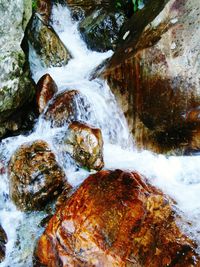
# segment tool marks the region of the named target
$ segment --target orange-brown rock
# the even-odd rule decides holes
[[[120,45],[111,60],[103,75],[108,81],[127,118],[131,130],[139,147],[151,149],[157,152],[164,152],[179,148],[185,149],[192,138],[194,130],[199,123],[199,119],[192,122],[187,120],[185,115],[192,109],[196,109],[200,104],[200,95],[198,78],[200,78],[199,41],[200,27],[196,23],[200,18],[200,1],[196,0],[165,0],[152,0],[147,3],[144,9],[136,12],[124,28]]]
[[[80,165],[89,169],[93,169],[98,170],[102,169],[104,165],[103,158],[103,140],[101,130],[93,127],[84,123],[78,122],[74,122],[69,125],[69,126],[68,130],[64,136],[63,139],[63,144],[62,146],[64,150],[71,154],[72,158],[76,160]]]
[[[55,156],[49,147],[47,143],[41,140],[38,140],[33,142],[24,144],[19,147],[12,156],[9,163],[9,167],[10,197],[18,207],[22,210],[38,210],[42,209],[46,205],[48,201],[55,198],[62,190],[63,184],[64,186],[65,175],[63,171],[57,162]]]
[[[39,240],[35,252],[35,266],[42,266],[55,267],[60,266],[67,267],[71,266],[98,267],[102,266],[123,267],[133,266],[142,267],[160,267],[169,266],[177,267],[200,266],[200,260],[195,251],[195,244],[181,231],[176,222],[177,216],[173,208],[173,201],[157,189],[149,184],[143,177],[136,173],[124,172],[120,170],[111,171],[105,170],[96,174],[89,176],[76,192],[71,196],[50,221],[44,233]]]
[[[79,91],[75,90],[71,90],[69,91],[65,91],[56,96],[54,102],[50,104],[46,112],[45,111],[45,116],[46,120],[50,120],[51,121],[53,126],[60,127],[67,123],[80,119],[81,117],[86,115],[88,110],[90,106],[85,96],[82,95]]]
[[[37,84],[36,93],[36,98],[37,106],[39,113],[42,113],[47,105],[48,102],[58,90],[57,85],[49,74],[44,74],[40,79]]]
[[[51,16],[52,6],[52,1],[50,0],[37,0],[37,12],[39,13],[43,20],[45,24],[49,24],[50,16]]]
[[[4,260],[6,252],[6,250],[7,236],[4,230],[0,224],[0,262],[2,262]]]

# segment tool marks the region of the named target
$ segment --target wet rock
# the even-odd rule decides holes
[[[71,90],[69,91],[65,91],[56,96],[55,100],[49,106],[46,112],[45,113],[45,118],[46,120],[50,120],[52,122],[52,126],[59,127],[60,127],[67,123],[78,120],[85,116],[89,115],[90,105],[87,100],[79,91],[75,90]]]
[[[5,256],[6,250],[7,236],[4,230],[0,224],[0,262],[2,262],[4,260]]]
[[[62,143],[63,141],[63,149],[69,153],[80,165],[89,169],[99,170],[104,167],[103,158],[103,141],[102,137],[101,130],[80,122],[74,122],[70,124],[67,132],[63,138]]]
[[[44,65],[44,66],[48,67],[53,66],[61,66],[67,64],[71,57],[70,53],[67,49],[51,26],[46,25],[43,21],[41,17],[38,13],[35,13],[30,23],[29,24],[27,32],[27,38],[30,44],[35,50],[40,59]]]
[[[70,9],[73,11],[73,10],[78,8],[82,10],[82,14],[85,16],[89,15],[90,13],[96,9],[98,9],[103,6],[104,7],[110,6],[112,4],[113,6],[113,1],[107,0],[74,0],[66,0],[66,2]]]
[[[37,3],[37,10],[36,8],[37,13],[39,13],[43,21],[46,25],[48,25],[50,20],[52,8],[52,1],[48,0],[38,0]]]
[[[49,74],[44,74],[40,79],[37,84],[36,93],[36,98],[37,106],[39,113],[42,113],[47,105],[48,102],[58,90],[57,85]]]
[[[102,52],[106,51],[110,49],[114,49],[116,45],[118,38],[119,32],[126,19],[124,13],[116,10],[112,8],[108,9],[103,8],[96,10],[84,19],[82,21],[79,26],[80,32],[82,36],[88,47],[89,49],[97,51]]]
[[[157,1],[153,0],[148,2],[145,8],[134,15],[124,28],[119,48],[112,58],[103,76],[107,79],[125,114],[128,120],[130,128],[139,147],[152,149],[157,152],[164,152],[178,148],[184,149],[188,144],[192,138],[196,126],[199,125],[198,121],[189,122],[186,117],[189,111],[198,107],[200,103],[200,95],[198,78],[200,74],[199,45],[198,37],[200,32],[200,27],[196,23],[200,17],[200,2],[196,0],[182,1],[175,0],[165,1]]]
[[[1,51],[0,58],[0,137],[2,137],[7,131],[6,127],[3,126],[7,123],[7,119],[26,103],[30,102],[32,100],[34,93],[34,85],[30,77],[30,73],[27,64],[26,60],[25,55],[21,48],[21,43],[24,35],[24,31],[27,24],[31,16],[32,8],[32,0],[19,0],[16,4],[16,1],[8,1],[0,0],[0,15],[1,19],[0,24],[1,31],[0,42]]]
[[[55,156],[51,150],[46,142],[39,140],[33,142],[24,144],[18,148],[11,158],[9,164],[10,193],[10,196],[19,209],[24,210],[37,210],[41,209],[46,205],[48,201],[55,198],[61,192],[65,177],[65,175],[63,171],[57,162]]]
[[[149,184],[143,177],[136,173],[124,172],[120,170],[114,171],[102,171],[87,178],[77,191],[69,198],[65,204],[54,216],[50,221],[44,233],[39,240],[38,244],[35,251],[35,266],[113,266],[139,266],[143,267],[156,266],[162,267],[167,266],[180,266],[184,267],[200,265],[200,259],[195,250],[195,244],[180,229],[176,221],[177,216],[173,208],[173,201],[157,189]]]

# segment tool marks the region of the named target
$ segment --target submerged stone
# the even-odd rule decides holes
[[[54,100],[49,106],[47,110],[44,115],[46,120],[47,120],[51,121],[52,125],[52,126],[59,127],[71,122],[71,121],[75,121],[81,119],[81,117],[85,117],[85,116],[89,115],[90,105],[87,100],[85,96],[82,95],[79,91],[75,90],[71,90],[69,91],[65,91],[57,95]]]
[[[105,170],[93,175],[89,176],[76,192],[66,201],[56,213],[50,221],[44,233],[39,240],[35,252],[34,266],[83,266],[91,267],[98,266],[116,266],[123,267],[127,266],[156,267],[173,266],[179,267],[200,266],[200,259],[195,250],[196,247],[193,241],[186,236],[180,229],[176,221],[178,217],[173,207],[173,201],[156,188],[152,186],[141,176],[137,173],[124,172],[120,170],[111,171]]]
[[[24,144],[19,147],[12,156],[9,163],[9,170],[10,196],[19,209],[27,211],[30,210],[39,210],[43,208],[47,204],[49,200],[54,199],[62,190],[63,184],[64,186],[65,175],[63,171],[57,162],[55,156],[49,147],[47,143],[41,140],[38,140],[33,142]]]

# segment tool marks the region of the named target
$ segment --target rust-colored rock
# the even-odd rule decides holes
[[[194,117],[192,122],[186,119],[186,115],[190,110],[195,109],[200,105],[200,97],[199,84],[198,80],[200,76],[199,44],[200,24],[196,23],[200,18],[200,2],[191,0],[186,1],[174,0],[165,1],[161,0],[153,0],[148,2],[145,8],[134,15],[124,28],[121,40],[120,46],[112,58],[108,66],[103,75],[108,81],[126,116],[131,130],[139,147],[151,149],[157,152],[165,152],[178,148],[185,149],[192,138],[194,131],[199,124],[199,120]]]
[[[50,16],[51,16],[52,6],[52,1],[50,0],[37,0],[37,12],[39,13],[43,20],[45,24],[49,24]]]
[[[60,127],[67,123],[77,120],[86,115],[88,110],[90,106],[85,96],[82,95],[79,91],[75,90],[71,90],[69,91],[65,91],[56,96],[56,97],[53,103],[49,105],[48,109],[45,113],[45,118],[46,120],[50,120],[52,122],[52,126],[59,127]]]
[[[57,162],[55,156],[50,149],[47,143],[41,140],[38,140],[33,142],[24,144],[18,148],[11,158],[9,164],[10,193],[11,198],[17,206],[19,208],[22,210],[38,210],[42,209],[46,205],[48,201],[56,197],[62,189],[65,179],[65,175],[63,171]]]
[[[148,267],[159,267],[170,266],[177,267],[200,266],[200,260],[195,251],[195,244],[185,235],[181,231],[176,222],[177,215],[173,209],[173,201],[166,196],[156,188],[148,184],[146,180],[137,173],[124,172],[120,170],[114,171],[102,171],[87,178],[80,188],[72,195],[50,221],[44,233],[39,240],[35,253],[35,266],[46,266],[50,267],[57,266],[61,266],[65,267],[72,266],[98,267],[102,266],[129,267],[127,266]]]
[[[4,260],[6,252],[6,250],[7,236],[4,230],[0,224],[0,262],[2,262]]]
[[[63,138],[63,149],[69,153],[71,154],[71,155],[80,165],[89,169],[93,169],[98,170],[102,169],[104,165],[103,158],[103,142],[101,130],[80,122],[74,122],[70,124],[67,132]]]
[[[58,90],[57,85],[49,74],[44,74],[40,79],[37,84],[36,94],[36,98],[37,106],[39,113],[42,113],[47,105],[48,102]]]

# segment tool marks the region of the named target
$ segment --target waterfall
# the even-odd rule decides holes
[[[122,112],[119,108],[114,97],[105,81],[98,79],[90,81],[90,74],[102,61],[108,58],[112,55],[112,50],[105,53],[99,53],[88,50],[85,44],[81,39],[77,29],[78,23],[72,21],[69,10],[65,7],[58,5],[53,7],[52,18],[52,26],[71,53],[73,57],[66,66],[60,67],[44,68],[41,63],[34,50],[30,47],[29,57],[33,79],[37,82],[43,74],[49,73],[58,85],[59,91],[75,89],[78,90],[87,98],[91,105],[90,116],[81,116],[81,108],[79,112],[82,120],[96,127],[101,128],[104,142],[104,154],[105,168],[114,169],[136,170],[143,174],[155,185],[175,199],[178,208],[184,217],[192,223],[192,227],[187,227],[187,224],[182,225],[184,230],[200,243],[197,236],[200,226],[198,218],[200,213],[200,156],[172,156],[168,157],[154,154],[148,151],[144,151],[138,152],[134,147],[134,142],[131,138],[126,121]],[[1,175],[0,200],[0,220],[8,236],[8,243],[6,249],[6,259],[0,266],[5,267],[11,266],[16,267],[32,267],[32,254],[36,240],[40,235],[44,229],[38,226],[41,220],[46,216],[46,212],[39,212],[25,213],[18,211],[13,203],[9,200],[9,187],[7,170]],[[64,169],[68,178],[69,183],[74,186],[79,185],[90,173],[83,169],[77,171],[74,167],[69,165],[56,149],[56,141],[62,132],[62,128],[51,128],[50,123],[44,120],[42,114],[35,125],[33,132],[27,136],[22,135],[8,138],[3,140],[0,147],[0,153],[3,163],[7,166],[11,156],[18,147],[24,143],[39,139],[46,140],[54,152],[60,164]]]

